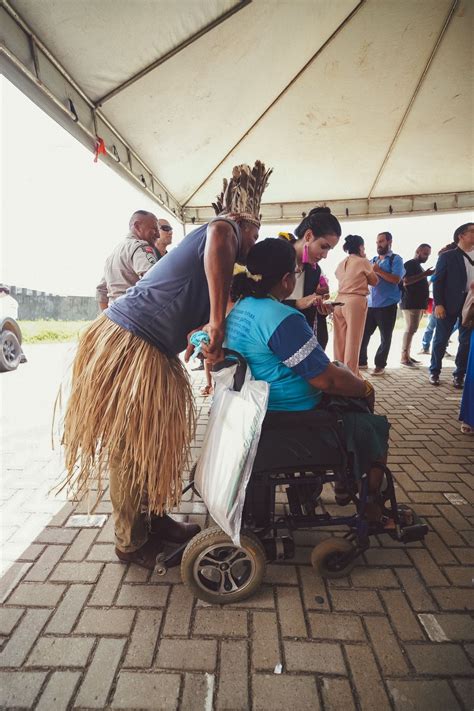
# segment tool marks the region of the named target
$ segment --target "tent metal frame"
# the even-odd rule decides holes
[[[17,47],[29,46],[30,56],[26,62],[21,57],[21,52],[15,52],[15,38],[11,36],[3,37],[0,46],[0,66],[4,74],[21,90],[85,145],[93,151],[98,137],[103,138],[107,149],[106,162],[123,175],[182,223],[182,206],[169,190],[165,187],[146,163],[74,80],[7,0],[0,0],[0,22],[4,12],[15,23]],[[57,90],[52,79],[58,75],[64,82],[62,96]]]
[[[13,83],[82,143],[93,151],[98,137],[103,138],[108,153],[102,159],[183,224],[205,222],[213,215],[211,206],[190,206],[189,201],[219,168],[228,157],[353,17],[366,1],[361,0],[305,65],[300,70],[182,205],[163,184],[148,165],[114,126],[98,106],[191,44],[248,5],[252,0],[242,0],[225,13],[180,44],[172,51],[121,84],[96,102],[90,99],[7,0],[0,0],[0,23],[12,30],[0,43],[0,68]],[[368,197],[322,200],[316,197],[314,201],[298,202],[264,203],[262,207],[262,221],[268,223],[296,222],[316,204],[328,205],[338,217],[362,219],[466,210],[474,209],[474,192],[466,192],[373,197],[373,192],[389,159],[458,5],[458,0],[454,0],[396,132],[389,146]]]
[[[421,215],[472,210],[474,206],[474,191],[465,191],[456,193],[442,193],[418,195],[393,196],[340,200],[323,200],[316,198],[312,201],[302,202],[266,203],[261,205],[261,215],[262,223],[278,224],[298,223],[314,206],[325,206],[330,207],[332,213],[341,219],[347,219],[356,220]],[[210,206],[184,207],[184,217],[186,224],[202,224],[207,222],[215,216]]]
[[[136,82],[192,44],[199,39],[251,3],[253,0],[240,0],[234,6],[185,40],[177,45],[177,46],[132,76],[104,95],[95,102],[96,107],[100,107],[106,102],[111,99]]]
[[[359,0],[359,2],[311,57],[305,64],[292,78],[267,107],[257,118],[239,139],[227,152],[224,156],[187,199],[183,203],[185,209],[192,199],[211,177],[252,131],[271,110],[282,98],[294,84],[306,71],[329,45],[332,43],[335,38],[352,19],[364,4],[366,0]]]

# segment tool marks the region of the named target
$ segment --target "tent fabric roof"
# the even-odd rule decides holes
[[[474,206],[474,191],[472,48],[474,4],[468,0],[360,0],[243,0],[84,0],[74,3],[61,0],[11,0],[5,5],[14,11],[77,86],[94,114],[94,133],[103,135],[110,151],[109,130],[115,129],[173,200],[174,209],[186,217],[205,217],[224,177],[236,163],[263,160],[275,169],[264,197],[269,217],[285,217],[291,205],[296,213],[307,204],[325,201],[353,205],[370,214],[370,203],[416,204],[465,207]],[[136,174],[137,168],[130,160],[129,171]]]

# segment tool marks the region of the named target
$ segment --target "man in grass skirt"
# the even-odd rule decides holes
[[[117,300],[81,336],[73,366],[71,393],[65,413],[63,438],[68,484],[76,497],[83,497],[96,483],[100,493],[103,476],[108,472],[115,527],[116,551],[118,559],[152,569],[164,541],[183,543],[200,531],[199,526],[177,522],[164,513],[180,503],[181,475],[194,433],[195,415],[193,396],[189,378],[178,356],[187,346],[189,332],[204,327],[211,341],[203,351],[210,364],[221,359],[226,307],[235,262],[245,262],[246,254],[258,238],[260,203],[270,172],[257,160],[253,168],[243,165],[234,167],[230,181],[224,180],[224,190],[213,206],[218,217],[194,230],[163,260],[154,265],[138,283]],[[149,516],[141,515],[142,503],[146,500]]]

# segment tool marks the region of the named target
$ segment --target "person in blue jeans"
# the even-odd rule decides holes
[[[461,421],[461,433],[468,435],[474,435],[474,329],[470,328],[470,347],[467,367],[459,417]],[[473,322],[468,317],[474,303],[474,281],[472,281],[470,287],[463,311],[463,318],[465,322]]]
[[[419,354],[429,354],[431,344],[436,326],[436,318],[433,313],[431,313],[426,327],[422,339],[422,348]]]
[[[435,330],[437,321],[434,313],[435,309],[435,304],[433,304],[433,310],[430,316],[422,338],[422,349],[419,354],[428,355]],[[438,256],[447,251],[458,248],[455,242],[451,242],[444,247],[438,252]],[[436,272],[430,279],[431,288],[436,278]],[[459,325],[459,321],[457,321],[453,329],[453,333],[456,331]],[[446,356],[453,357],[449,356],[446,352]]]
[[[422,349],[419,353],[428,355],[429,353],[431,344],[434,334],[436,328],[437,320],[433,313],[431,313],[426,327],[422,339]],[[459,327],[460,320],[458,319],[455,324],[451,335],[453,335]],[[445,356],[451,357],[447,352]]]
[[[433,285],[433,293],[435,305],[435,315],[437,322],[433,341],[429,383],[439,387],[442,362],[451,333],[456,322],[461,315],[464,303],[471,284],[474,279],[474,223],[470,222],[462,225],[455,230],[453,240],[458,246],[454,249],[443,253],[439,256],[435,271],[436,278]],[[455,360],[455,369],[453,373],[453,386],[457,389],[463,389],[469,351],[470,330],[461,324],[459,328],[459,345]]]
[[[370,339],[377,328],[381,331],[381,342],[375,356],[375,368],[373,375],[384,375],[397,315],[397,307],[401,297],[399,282],[403,278],[405,271],[402,257],[392,252],[392,235],[388,232],[382,232],[377,237],[377,256],[372,259],[374,271],[379,278],[377,285],[370,288],[367,316],[359,357],[359,370],[365,370],[368,366],[368,357],[367,350]]]

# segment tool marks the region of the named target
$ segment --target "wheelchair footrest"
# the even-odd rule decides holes
[[[267,561],[284,560],[293,558],[295,554],[295,545],[293,539],[288,536],[283,536],[281,537],[265,538],[261,540],[266,553]]]
[[[419,523],[413,525],[404,527],[401,531],[400,539],[402,543],[406,543],[423,540],[427,534],[429,529],[426,524]]]

